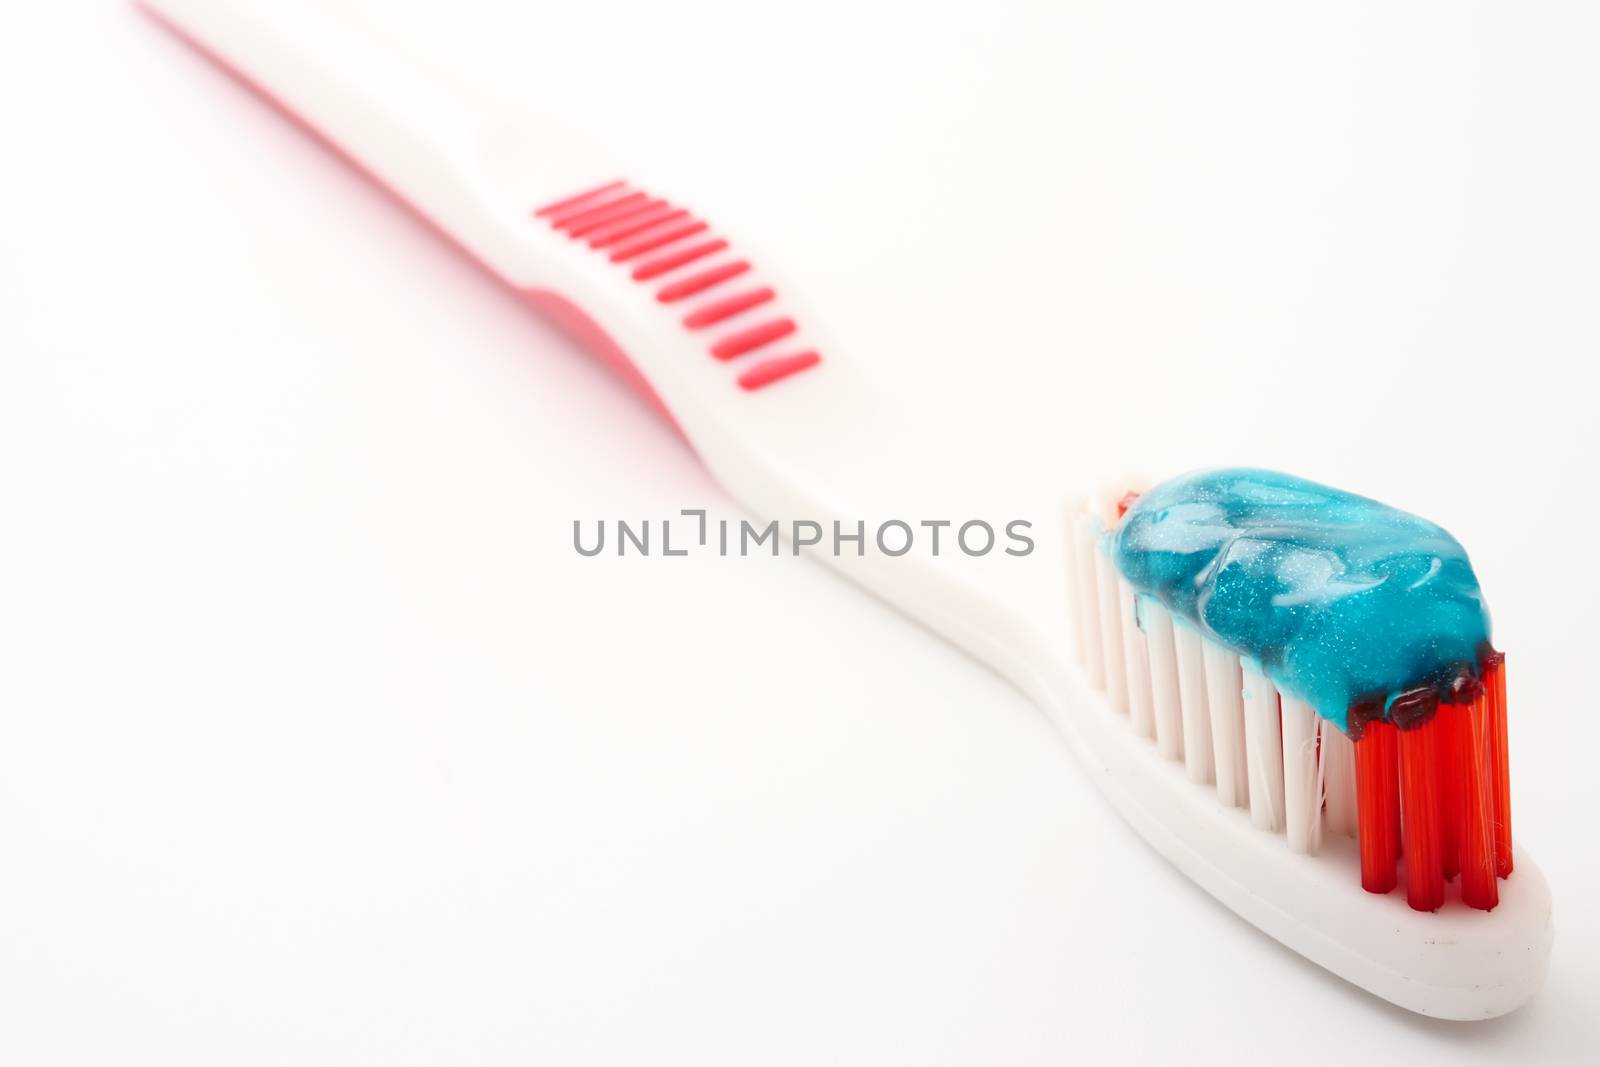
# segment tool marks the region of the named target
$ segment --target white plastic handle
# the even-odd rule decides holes
[[[836,519],[848,529],[884,510],[901,474],[870,464],[885,440],[896,436],[896,405],[885,403],[823,334],[790,285],[715,225],[618,261],[618,244],[598,248],[564,221],[638,192],[655,201],[656,191],[629,181],[604,155],[552,122],[479,95],[383,43],[376,29],[357,25],[339,4],[254,3],[238,0],[142,0],[148,11],[324,139],[657,399],[718,482],[747,509],[762,519],[806,519],[829,529]],[[988,664],[1026,690],[1036,693],[1060,656],[1012,597],[971,576],[959,554],[889,558],[869,538],[862,555],[825,553],[821,558]],[[723,299],[769,289],[777,295],[759,307],[702,328],[685,322]],[[723,360],[714,353],[744,332],[774,322],[793,323],[793,331],[757,349]],[[754,389],[740,381],[770,363],[815,352],[819,362]],[[707,240],[727,246],[656,276],[637,277],[640,268]],[[726,281],[672,300],[672,289],[701,275],[741,267]]]

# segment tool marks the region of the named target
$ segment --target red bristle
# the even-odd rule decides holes
[[[1365,723],[1360,738],[1354,745],[1357,776],[1357,805],[1362,887],[1368,892],[1386,894],[1397,886],[1396,858],[1399,846],[1398,824],[1399,812],[1398,773],[1394,727],[1386,722],[1375,720]]]
[[[1465,732],[1471,727],[1467,721],[1468,705],[1441,704],[1435,714],[1436,732],[1439,838],[1443,878],[1453,880],[1459,872],[1461,863],[1460,846],[1462,831],[1465,752],[1463,748]]]
[[[1462,739],[1463,823],[1461,842],[1461,892],[1463,902],[1474,909],[1491,910],[1498,902],[1493,825],[1493,787],[1489,754],[1490,734],[1489,713],[1490,696],[1487,688],[1466,710],[1460,733]]]
[[[1416,911],[1433,911],[1443,903],[1443,868],[1440,845],[1437,774],[1439,723],[1436,714],[1418,724],[1399,732],[1399,749],[1402,840],[1407,876],[1407,902]]]
[[[1507,877],[1513,870],[1506,699],[1505,660],[1503,653],[1492,652],[1486,657],[1483,669],[1483,682],[1486,696],[1490,770],[1493,792],[1493,822],[1496,869],[1498,877]]]

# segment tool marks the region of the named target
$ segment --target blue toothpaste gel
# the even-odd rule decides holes
[[[1286,694],[1299,698],[1348,733],[1350,708],[1360,705],[1365,715],[1395,716],[1403,707],[1431,701],[1477,679],[1477,663],[1490,637],[1490,622],[1475,575],[1462,546],[1440,526],[1375,501],[1280,473],[1254,469],[1223,469],[1183,475],[1140,495],[1108,538],[1113,560],[1135,589],[1166,604],[1181,625],[1185,619],[1206,635],[1251,660]]]

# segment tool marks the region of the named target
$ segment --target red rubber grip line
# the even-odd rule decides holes
[[[712,346],[711,353],[717,358],[723,360],[735,358],[794,333],[797,327],[791,319],[784,318],[769,321],[728,336]]]
[[[764,361],[750,368],[738,377],[737,384],[746,391],[752,391],[773,383],[817,364],[821,361],[821,357],[813,350],[795,355]]]
[[[620,180],[607,183],[570,197],[546,205],[533,212],[536,217],[552,216],[563,212],[567,209],[583,203],[603,194],[621,189],[626,183]]]
[[[686,218],[689,213],[683,209],[673,209],[664,202],[659,208],[638,216],[633,216],[621,223],[605,227],[590,236],[589,243],[591,248],[599,249],[643,233],[664,224]]]
[[[612,252],[609,258],[613,262],[623,262],[636,256],[656,249],[688,236],[708,230],[707,223],[699,221],[690,221],[666,230],[623,245]]]
[[[745,261],[737,261],[716,267],[665,286],[656,294],[659,302],[670,303],[693,295],[749,270],[749,263]]]
[[[682,320],[684,326],[690,329],[699,329],[719,322],[771,300],[775,294],[771,288],[762,288],[733,296],[708,304],[689,314]]]
[[[729,246],[725,240],[718,239],[709,241],[644,262],[633,270],[632,277],[637,281],[649,280],[711,254],[725,249]]]
[[[597,210],[590,218],[567,228],[568,236],[574,239],[585,238],[620,225],[635,222],[642,216],[662,210],[669,210],[670,206],[664,201],[657,199],[647,199],[641,202],[635,202],[620,210]]]
[[[554,219],[551,224],[557,230],[580,231],[591,222],[602,223],[615,218],[638,206],[642,206],[648,203],[649,198],[643,192],[634,192],[614,200]]]

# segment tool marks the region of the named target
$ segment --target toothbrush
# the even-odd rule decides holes
[[[1307,646],[1246,640],[1266,611],[1239,634],[1222,627],[1155,572],[1149,520],[1163,499],[1178,510],[1213,502],[1187,478],[1092,509],[1080,501],[1040,525],[1040,551],[1065,577],[1009,590],[956,554],[894,556],[871,543],[818,557],[994,669],[1040,705],[1114,807],[1152,847],[1232,910],[1304,957],[1384,999],[1418,1013],[1461,1020],[1499,1016],[1528,1001],[1543,980],[1552,939],[1550,892],[1535,863],[1510,840],[1503,658],[1485,644],[1470,662],[1350,709],[1312,700],[1292,666]],[[571,132],[425,72],[331,7],[231,0],[142,0],[144,10],[314,133],[604,360],[677,430],[728,494],[757,517],[855,525],[899,491],[857,448],[889,408],[767,262],[697,212],[637,181]],[[1328,506],[1365,508],[1344,494]],[[1390,510],[1361,514],[1399,523]]]

